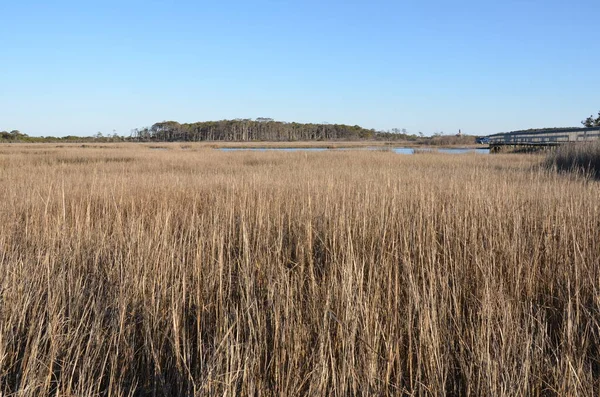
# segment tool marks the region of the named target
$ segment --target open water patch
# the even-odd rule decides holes
[[[218,150],[226,152],[248,151],[259,152],[273,151],[286,152],[297,152],[301,151],[312,152],[337,151],[346,150],[353,150],[390,151],[398,154],[411,155],[415,154],[415,152],[426,152],[452,154],[465,154],[469,153],[486,154],[490,153],[489,149],[477,148],[422,148],[400,147],[367,147],[345,148],[302,148],[280,147],[276,148],[270,147],[255,147],[249,148],[237,147],[235,148],[218,148]]]
[[[267,151],[280,151],[287,152],[308,151],[312,151],[319,152],[331,150],[335,150],[330,148],[277,148],[259,147],[254,148],[219,148],[219,150],[228,152],[241,151],[260,151],[258,152]]]

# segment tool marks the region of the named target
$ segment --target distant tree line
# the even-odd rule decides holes
[[[9,132],[7,131],[0,131],[0,140],[13,141],[18,141],[27,136],[26,134],[22,134],[19,130],[13,130]]]
[[[47,137],[41,136],[40,137],[34,136],[30,136],[17,130],[13,130],[9,132],[5,131],[0,131],[0,143],[15,143],[19,142],[30,143],[57,142],[69,142],[73,143],[84,142],[122,142],[132,139],[114,134],[111,136],[103,136],[100,132],[93,136],[78,136],[70,135],[62,137],[46,136]]]
[[[156,123],[149,127],[134,129],[129,137],[121,136],[115,133],[106,136],[99,132],[93,136],[83,137],[70,135],[63,137],[31,137],[17,130],[7,131],[0,131],[0,142],[101,142],[150,141],[172,142],[181,141],[237,141],[241,142],[256,141],[297,141],[362,140],[409,141],[418,144],[449,145],[474,143],[475,137],[467,135],[458,138],[446,136],[442,133],[438,133],[431,137],[425,137],[420,131],[418,135],[410,134],[404,129],[395,128],[387,131],[377,131],[373,129],[367,129],[357,125],[352,126],[343,124],[316,123],[301,123],[276,121],[270,118],[260,117],[255,119],[241,119],[197,122],[193,123],[181,123],[174,121],[164,121]],[[591,116],[581,122],[586,127],[600,127],[600,110],[597,117]],[[534,129],[526,130],[531,132],[544,130],[563,129],[556,127],[552,128]]]
[[[577,129],[581,127],[574,127],[570,126],[572,127],[549,127],[537,128],[533,128],[522,130],[517,130],[505,132],[502,133],[528,132],[548,132],[565,130],[572,129]]]
[[[367,129],[357,125],[353,125],[322,123],[301,123],[276,121],[270,118],[259,117],[255,119],[241,119],[187,123],[181,123],[174,121],[164,121],[156,123],[149,127],[133,129],[130,136],[121,136],[115,133],[111,135],[103,135],[100,131],[92,136],[32,137],[17,130],[0,132],[0,142],[70,142],[74,143],[103,142],[174,142],[227,141],[247,142],[254,141],[343,141],[371,140],[390,141],[401,141],[424,145],[442,145],[471,144],[475,142],[475,137],[466,135],[460,137],[446,136],[442,133],[437,133],[432,137],[426,137],[420,131],[418,135],[408,133],[406,129],[395,128],[385,131],[378,131],[374,129]]]
[[[241,119],[187,123],[181,123],[174,121],[165,121],[156,123],[150,127],[137,129],[132,132],[132,138],[139,141],[238,141],[242,142],[251,141],[313,141],[336,140],[368,140],[372,139],[389,140],[416,140],[418,136],[406,134],[406,130],[395,129],[386,132],[363,128],[357,125],[352,126],[341,124],[320,123],[320,124],[276,121],[270,118],[259,118],[255,119]]]

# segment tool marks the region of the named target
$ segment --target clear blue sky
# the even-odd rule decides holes
[[[405,128],[414,133],[462,132],[478,134],[545,126],[575,126],[587,116],[600,110],[600,0],[460,1],[151,1],[0,1],[0,130],[18,129],[30,135],[90,135],[99,132],[129,134],[130,130],[165,120],[190,121],[267,117],[287,121],[344,123],[379,129]]]

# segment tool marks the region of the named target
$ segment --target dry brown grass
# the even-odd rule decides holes
[[[0,145],[0,391],[4,396],[249,395],[505,395],[597,395],[600,390],[600,182],[544,171],[539,156],[423,154],[409,157],[386,152],[349,151],[320,153],[220,152],[213,150],[151,150],[144,146],[126,145],[91,148]]]
[[[566,171],[585,174],[600,179],[600,141],[594,142],[576,143],[558,146],[547,155],[545,163],[547,167],[555,169],[559,171]]]

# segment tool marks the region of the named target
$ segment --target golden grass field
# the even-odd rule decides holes
[[[470,396],[588,396],[600,394],[600,181],[546,170],[542,155],[454,155],[429,153],[407,156],[381,151],[288,152],[222,152],[199,145],[14,145],[0,145],[0,394],[4,396],[258,396],[459,395]],[[168,150],[152,150],[149,146],[165,146]]]

